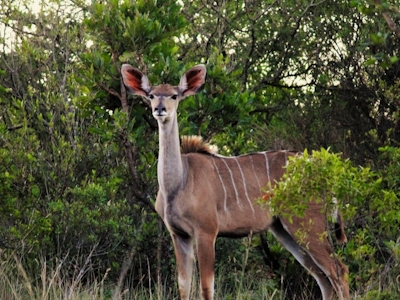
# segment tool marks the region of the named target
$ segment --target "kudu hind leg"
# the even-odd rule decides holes
[[[348,269],[340,260],[335,254],[327,239],[323,241],[316,237],[313,242],[312,240],[307,247],[307,251],[309,255],[313,260],[325,274],[325,275],[329,280],[339,299],[350,299],[348,281],[347,283]]]
[[[337,258],[325,234],[326,223],[321,221],[317,225],[310,222],[311,228],[305,232],[307,235],[305,245],[301,246],[293,239],[299,229],[295,224],[300,224],[300,220],[293,220],[293,223],[282,221],[281,226],[292,239],[297,246],[302,257],[305,258],[306,265],[302,264],[311,271],[311,273],[318,283],[323,294],[323,299],[331,299],[335,291],[339,299],[350,299],[347,278],[348,270],[346,266]],[[317,228],[321,230],[314,230]]]
[[[322,295],[324,300],[329,300],[333,298],[334,293],[334,289],[331,284],[331,283],[324,273],[313,260],[310,256],[293,238],[283,226],[280,220],[278,218],[270,227],[271,231],[277,239],[296,259],[299,263],[309,271],[316,280],[321,290]]]
[[[178,281],[180,297],[181,300],[188,300],[189,298],[192,278],[193,265],[194,261],[193,248],[193,243],[192,238],[188,237],[182,237],[177,235],[171,234],[174,246],[175,251],[178,274]]]
[[[348,280],[348,270],[347,266],[343,264],[333,251],[327,239],[323,245],[319,245],[316,243],[308,249],[308,253],[324,272],[327,277],[330,281],[339,299],[350,299],[349,287]],[[324,249],[325,253],[321,250]]]

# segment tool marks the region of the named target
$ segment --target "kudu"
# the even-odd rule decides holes
[[[200,139],[185,139],[184,146],[198,149],[194,153],[181,153],[177,117],[178,103],[188,96],[196,94],[204,85],[206,73],[205,65],[198,65],[188,70],[182,77],[178,86],[163,84],[153,87],[146,76],[142,72],[125,63],[121,69],[124,84],[131,93],[144,97],[150,101],[154,118],[158,121],[159,131],[159,144],[158,177],[159,189],[156,201],[156,210],[162,218],[172,237],[177,263],[180,298],[184,300],[189,299],[194,258],[193,243],[196,242],[201,285],[201,294],[203,299],[208,300],[213,299],[214,289],[214,279],[215,243],[217,236],[228,237],[242,237],[269,229],[283,245],[315,278],[322,292],[323,299],[331,299],[335,292],[340,299],[349,299],[349,289],[347,281],[348,269],[335,255],[326,235],[327,222],[326,217],[321,211],[321,204],[311,203],[302,218],[294,217],[291,222],[279,216],[274,216],[272,212],[256,203],[263,195],[262,189],[279,180],[283,174],[288,157],[296,153],[287,151],[269,151],[233,157],[224,157],[212,152],[206,144],[201,144]],[[305,238],[300,239],[295,235],[299,228],[308,230]],[[340,218],[338,238],[346,239]]]

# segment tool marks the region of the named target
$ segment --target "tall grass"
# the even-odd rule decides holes
[[[68,276],[64,272],[65,268],[64,259],[55,263],[49,263],[43,259],[39,260],[40,266],[38,274],[34,275],[27,275],[33,273],[26,270],[21,258],[14,253],[1,253],[0,276],[0,300],[19,299],[32,299],[51,300],[66,299],[70,300],[101,299],[106,299],[105,294],[105,281],[107,274],[100,278],[95,278],[89,283],[84,284],[82,280],[83,276],[84,268],[81,269],[76,276]]]
[[[24,266],[23,258],[14,253],[0,253],[1,260],[0,269],[0,300],[36,300],[103,300],[107,299],[162,300],[179,299],[176,285],[170,287],[166,282],[143,281],[139,284],[126,286],[119,282],[109,283],[107,279],[108,272],[98,277],[86,276],[85,280],[83,275],[87,275],[87,269],[84,264],[73,276],[65,273],[68,268],[65,264],[65,260],[51,262],[39,258],[40,265],[38,274],[34,275]],[[233,273],[221,266],[217,270],[215,299],[231,300],[260,299],[274,299],[279,300],[278,292],[271,287],[271,283],[266,279],[261,281],[251,276],[246,276],[243,271]],[[191,293],[191,299],[199,299],[200,292],[199,283],[199,277],[197,271],[193,274],[193,281]],[[126,275],[121,274],[122,281]],[[227,276],[230,277],[227,284]]]
[[[111,284],[107,278],[109,270],[104,274],[97,276],[89,273],[87,266],[83,265],[73,276],[66,274],[67,267],[65,261],[50,262],[43,259],[38,260],[39,266],[38,273],[34,275],[24,266],[23,259],[16,254],[3,251],[0,255],[0,300],[36,300],[104,300],[108,299],[153,300],[179,300],[176,283],[172,286],[165,282],[155,282],[150,279],[144,280],[138,284],[129,283],[126,275],[127,271],[122,268],[120,280]],[[242,269],[235,272],[227,267],[220,266],[216,270],[215,287],[216,285],[215,299],[228,300],[282,300],[289,299],[279,285],[279,279],[270,279],[261,277],[253,272],[245,273],[248,253],[243,254]],[[399,299],[400,291],[399,284],[400,276],[397,276],[387,288],[383,290],[374,289],[365,293],[353,292],[353,299],[367,300],[378,299],[394,300]],[[191,293],[191,299],[200,299],[199,276],[196,271],[193,276],[193,283]],[[290,300],[309,300],[314,298],[305,290]]]

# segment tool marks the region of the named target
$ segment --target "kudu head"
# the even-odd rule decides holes
[[[179,102],[188,96],[196,94],[202,87],[204,85],[206,73],[206,69],[204,65],[198,65],[188,70],[182,77],[178,86],[173,86],[169,84],[163,84],[153,87],[146,76],[139,70],[128,64],[123,64],[121,68],[121,72],[123,79],[125,85],[131,93],[142,96],[150,101],[153,115],[159,122],[164,123],[172,119],[176,114],[177,107]]]

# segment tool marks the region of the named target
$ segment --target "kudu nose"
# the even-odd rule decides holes
[[[154,108],[154,112],[158,114],[159,115],[164,115],[162,114],[166,113],[166,108],[162,102],[161,102]]]

